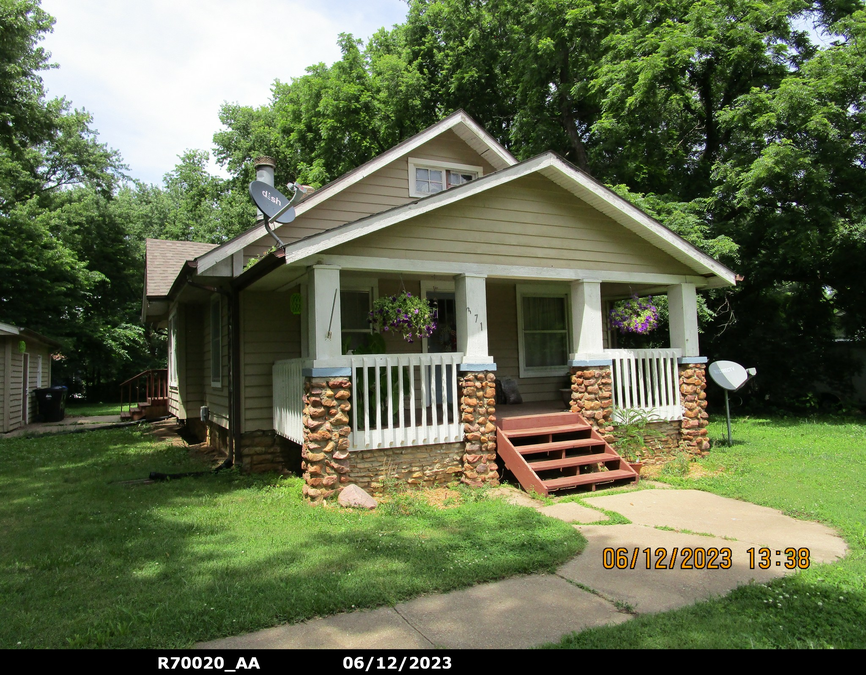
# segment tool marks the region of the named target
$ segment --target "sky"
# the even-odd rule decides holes
[[[112,0],[42,0],[42,8],[56,19],[54,30],[41,43],[60,67],[41,73],[49,98],[65,97],[73,107],[90,112],[101,142],[120,152],[132,178],[159,185],[164,174],[172,170],[186,149],[212,150],[212,135],[220,129],[219,110],[224,101],[257,107],[269,103],[272,83],[278,79],[284,82],[303,75],[307,67],[321,61],[329,65],[340,58],[337,37],[343,31],[365,40],[382,27],[390,27],[405,20],[407,6],[404,0],[321,0],[312,3],[295,0],[138,0],[129,3]],[[213,173],[226,174],[212,161]]]

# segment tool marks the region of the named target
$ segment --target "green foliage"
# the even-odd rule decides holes
[[[634,408],[614,408],[612,415],[614,434],[617,438],[615,445],[616,450],[628,462],[639,462],[644,457],[654,455],[658,445],[658,440],[662,435],[649,424],[660,421],[659,417],[650,411]]]

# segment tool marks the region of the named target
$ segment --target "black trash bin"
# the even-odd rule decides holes
[[[47,388],[35,390],[38,408],[38,412],[43,421],[48,422],[55,422],[62,421],[65,416],[65,405],[67,390],[66,386],[56,386]]]

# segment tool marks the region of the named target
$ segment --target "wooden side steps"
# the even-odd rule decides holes
[[[148,401],[139,403],[128,411],[121,412],[121,420],[126,421],[135,421],[143,419],[151,420],[166,416],[168,413],[168,403],[167,399],[161,398],[153,398]]]
[[[638,483],[640,477],[593,428],[577,413],[564,412],[497,419],[497,449],[506,466],[516,477],[524,489],[547,496],[551,491],[588,486],[594,491],[598,485]]]

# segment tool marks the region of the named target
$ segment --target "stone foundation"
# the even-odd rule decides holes
[[[321,378],[305,378],[303,419],[304,439],[301,465],[305,482],[303,494],[310,503],[319,503],[335,495],[340,488],[350,482],[349,476],[350,466],[349,462],[351,394],[352,384],[348,378],[325,379]]]
[[[242,433],[239,447],[235,448],[234,464],[243,471],[251,473],[259,473],[273,471],[285,474],[300,474],[301,458],[301,448],[296,444],[278,435],[271,429]],[[229,448],[229,430],[211,421],[203,422],[198,419],[191,419],[186,421],[187,426],[193,434],[211,447],[216,448],[228,454]]]
[[[463,471],[463,459],[465,448],[463,443],[430,445],[357,451],[350,454],[350,482],[358,485],[371,494],[380,495],[391,482],[405,486],[422,487],[436,487],[455,482]]]
[[[299,474],[301,469],[301,448],[296,444],[278,435],[272,430],[242,433],[240,447],[236,452],[236,464],[240,466],[243,471],[251,473],[259,473],[273,471],[284,474]]]
[[[464,430],[464,453],[462,457],[462,482],[471,486],[478,487],[486,484],[494,486],[500,485],[496,449],[496,385],[496,378],[493,372],[486,371],[474,373],[463,373],[458,382],[458,392],[460,396],[460,412]]]

